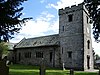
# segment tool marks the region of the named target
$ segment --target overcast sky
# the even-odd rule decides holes
[[[56,34],[58,34],[59,26],[58,11],[58,9],[67,7],[73,5],[75,5],[76,3],[76,5],[84,1],[82,0],[28,0],[28,1],[23,3],[24,10],[21,12],[23,12],[23,16],[21,17],[33,17],[33,19],[27,22],[25,27],[24,25],[22,28],[22,29],[19,34],[15,34],[14,37],[16,37],[11,40],[10,41],[10,42],[17,43],[22,39],[25,37],[26,38],[30,38],[42,36]],[[100,43],[98,43],[94,42],[94,39],[93,41],[93,47],[96,53],[100,55]]]

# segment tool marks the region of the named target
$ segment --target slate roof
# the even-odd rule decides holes
[[[33,47],[45,46],[49,46],[58,45],[59,47],[59,35],[57,34],[53,35],[45,36],[40,37],[32,38],[25,39],[25,38],[20,41],[15,47],[16,48],[20,48]]]

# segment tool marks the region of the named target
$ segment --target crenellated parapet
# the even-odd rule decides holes
[[[74,12],[80,10],[82,10],[84,7],[83,3],[77,5],[73,5],[70,7],[66,7],[63,9],[64,8],[60,9],[59,8],[59,13],[57,14],[62,15],[67,13]]]

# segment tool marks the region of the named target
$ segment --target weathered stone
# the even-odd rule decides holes
[[[40,70],[40,75],[45,75],[46,73],[45,61],[43,60],[41,61]]]
[[[61,14],[59,16],[59,29],[60,45],[61,55],[62,65],[63,63],[65,64],[65,68],[70,68],[68,69],[72,68],[76,69],[83,70],[89,69],[90,66],[90,69],[93,69],[93,57],[92,48],[91,33],[91,27],[88,21],[89,21],[89,16],[87,15],[89,15],[87,10],[82,3],[81,5],[75,6],[75,5],[70,8],[64,9],[62,11],[60,11],[60,14],[63,11],[64,12],[65,10],[66,14],[65,13],[61,15]],[[69,21],[69,17],[70,19],[69,15],[72,15],[72,17],[71,21]],[[90,59],[87,58],[87,56],[90,56]],[[89,44],[88,43],[89,40]],[[88,47],[89,46],[89,49]]]
[[[74,70],[72,69],[70,69],[70,75],[74,75]]]

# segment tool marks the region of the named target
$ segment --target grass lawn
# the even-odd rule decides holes
[[[10,68],[9,71],[9,75],[39,75],[39,67],[33,66],[17,65],[10,65],[9,68]],[[66,73],[69,73],[69,70],[64,70],[64,71],[59,69],[49,68],[47,68],[46,73],[46,75],[70,75]],[[99,75],[97,73],[83,72],[79,72],[75,71],[75,75]]]

